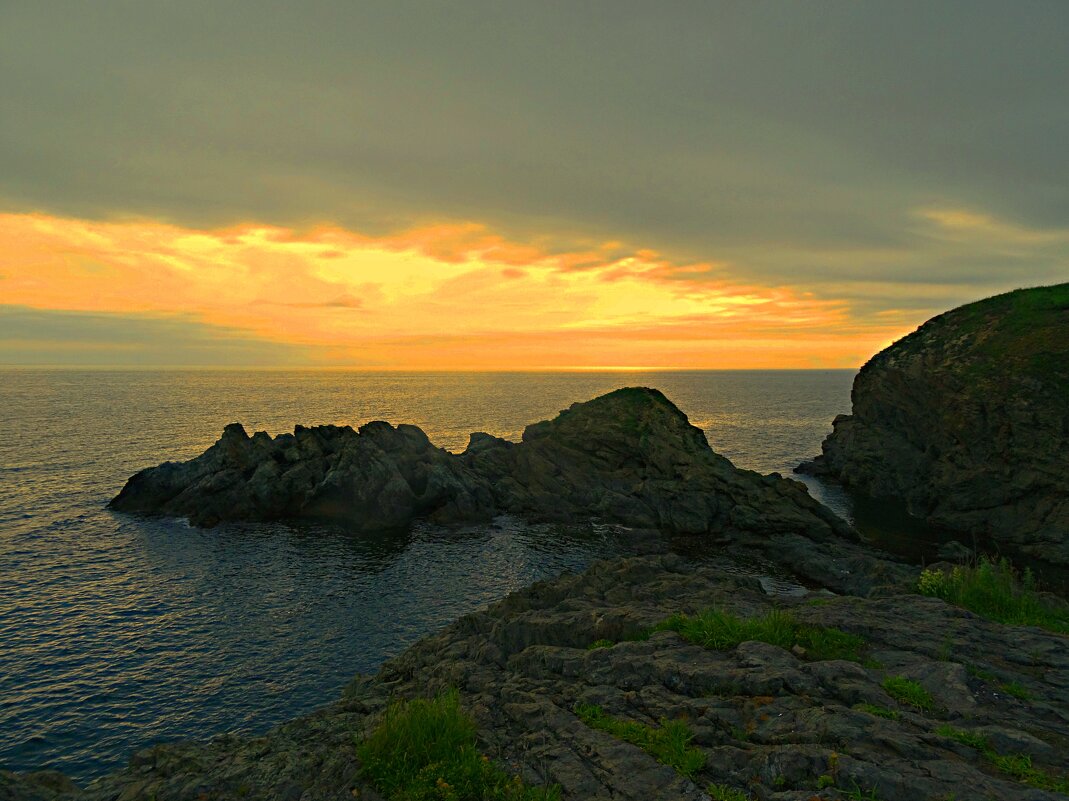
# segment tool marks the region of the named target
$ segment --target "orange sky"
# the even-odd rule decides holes
[[[510,242],[475,223],[430,225],[379,239],[329,226],[300,231],[252,225],[203,232],[150,221],[99,222],[32,214],[0,214],[0,296],[4,304],[42,310],[172,319],[269,342],[300,347],[309,366],[415,369],[682,368],[771,368],[854,367],[915,324],[894,313],[864,323],[851,318],[847,304],[782,287],[750,285],[734,281],[727,264],[675,264],[649,251],[628,252],[612,241],[583,251],[549,252],[531,244]]]
[[[278,5],[269,15],[247,0],[232,0],[191,11],[188,3],[94,4],[0,3],[0,365],[333,367],[377,369],[852,368],[939,312],[1014,288],[1059,283],[1069,275],[1069,50],[1065,46],[1069,3],[1036,4],[1024,15],[1014,5],[945,0],[893,14],[879,4],[849,4],[848,13],[828,13],[823,4],[695,3],[607,12],[597,3],[476,4],[320,2]]]

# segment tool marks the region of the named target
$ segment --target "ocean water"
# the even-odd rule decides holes
[[[0,767],[17,770],[54,767],[83,781],[122,765],[135,749],[159,741],[210,736],[223,731],[258,732],[333,699],[356,673],[369,673],[418,638],[537,579],[577,570],[615,551],[609,527],[528,526],[513,518],[459,530],[422,525],[403,535],[364,537],[335,527],[284,524],[223,526],[206,532],[177,521],[123,516],[103,508],[133,472],[162,461],[191,458],[213,443],[227,423],[240,420],[249,431],[289,432],[295,424],[359,424],[374,419],[415,423],[442,447],[462,451],[472,430],[517,439],[524,426],[618,386],[645,385],[662,389],[707,435],[712,446],[741,467],[781,474],[816,453],[834,415],[848,411],[852,371],[506,374],[306,372],[99,372],[9,370],[0,372],[0,631]],[[812,491],[848,515],[848,500],[810,481]]]

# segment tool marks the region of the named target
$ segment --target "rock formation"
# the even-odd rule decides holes
[[[933,598],[912,594],[920,571],[836,534],[846,530],[792,481],[738,470],[710,450],[703,435],[658,392],[628,388],[570,408],[554,420],[529,426],[519,444],[476,433],[464,453],[455,456],[433,447],[418,429],[375,422],[358,430],[323,427],[274,438],[229,427],[220,441],[196,460],[140,472],[113,503],[117,508],[187,515],[198,522],[306,516],[339,518],[366,527],[403,524],[418,514],[449,520],[509,511],[536,517],[596,516],[693,535],[673,540],[694,554],[662,553],[597,563],[583,574],[537,583],[422,640],[383,666],[376,676],[356,677],[339,701],[257,737],[222,734],[208,742],[155,745],[134,755],[127,767],[79,789],[56,773],[0,774],[0,801],[350,801],[383,801],[362,775],[355,745],[374,729],[391,699],[427,697],[453,687],[477,726],[480,751],[531,785],[558,784],[563,801],[709,800],[713,784],[764,801],[865,798],[899,801],[960,798],[1055,801],[1069,784],[1069,654],[1064,637],[1035,628],[999,625]],[[706,648],[656,625],[671,617],[715,608],[745,619],[778,610],[815,635],[806,646],[781,647],[756,639]],[[685,776],[642,748],[587,724],[582,705],[594,705],[619,721],[653,728],[684,720],[702,760]],[[802,577],[807,587],[771,596],[760,565],[772,561]],[[851,639],[853,652],[819,652],[824,636]]]
[[[990,538],[1056,563],[1069,564],[1069,284],[1006,293],[939,315],[871,359],[856,376],[852,392],[853,414],[835,418],[833,431],[823,443],[823,455],[798,469],[830,477],[869,496],[901,499],[911,513],[943,528]]]
[[[455,455],[432,445],[420,428],[374,421],[358,428],[327,426],[304,428],[273,438],[261,431],[250,438],[238,423],[227,426],[221,439],[201,456],[184,463],[168,463],[135,474],[110,505],[116,510],[188,517],[194,524],[210,526],[222,521],[312,518],[340,520],[357,529],[376,530],[405,526],[418,516],[444,522],[479,520],[504,511],[539,520],[587,520],[591,518],[683,534],[725,533],[796,534],[819,540],[834,536],[853,537],[853,532],[792,480],[740,470],[711,450],[703,434],[660,391],[629,387],[571,407],[553,420],[528,425],[519,444],[474,433],[465,452]]]
[[[489,517],[494,500],[486,483],[466,469],[458,458],[431,444],[422,430],[414,426],[372,422],[355,431],[350,427],[320,426],[309,428],[297,426],[294,432],[272,438],[264,431],[250,437],[239,423],[227,425],[221,438],[202,455],[185,463],[166,463],[134,475],[109,506],[120,511],[157,513],[186,517],[194,524],[208,527],[227,520],[268,520],[298,517],[345,520],[357,529],[378,530],[404,527],[417,517],[426,516],[446,521]]]
[[[258,737],[220,736],[208,742],[155,745],[135,755],[127,767],[78,791],[53,774],[0,774],[0,799],[23,801],[194,801],[383,801],[363,780],[353,744],[373,728],[390,698],[428,697],[447,687],[459,688],[461,703],[477,722],[481,750],[532,785],[558,783],[563,801],[656,801],[660,799],[707,801],[709,784],[725,786],[762,801],[972,799],[1054,801],[1065,796],[1025,785],[1013,777],[1015,765],[1059,779],[1069,768],[1069,653],[1063,637],[1036,629],[995,624],[935,599],[905,593],[862,599],[816,591],[803,598],[768,597],[755,578],[673,554],[600,562],[585,573],[533,585],[426,638],[384,666],[377,676],[356,678],[340,701]],[[803,624],[837,628],[864,640],[860,661],[814,658],[814,654],[752,640],[724,650],[703,649],[669,630],[642,636],[647,629],[679,611],[690,614],[712,606],[746,617],[785,607]],[[576,714],[576,704],[595,704],[616,718],[657,728],[665,720],[686,720],[705,764],[688,779],[640,748],[590,727]],[[922,709],[893,696],[884,684],[890,676],[916,682],[931,699]],[[966,733],[1008,760],[1000,770],[986,753],[948,736],[946,727]]]

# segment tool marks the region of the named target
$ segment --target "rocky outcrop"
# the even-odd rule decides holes
[[[481,750],[532,784],[557,783],[565,801],[687,799],[705,801],[710,783],[733,788],[761,801],[799,801],[876,798],[886,801],[981,798],[1008,801],[1052,801],[1065,796],[1029,787],[1006,771],[1031,759],[1031,768],[1057,778],[1069,770],[1069,652],[1064,638],[1037,629],[996,625],[938,600],[904,593],[862,599],[816,591],[799,598],[769,597],[756,578],[674,554],[601,562],[583,574],[532,585],[422,641],[384,666],[377,676],[355,679],[339,702],[257,737],[220,736],[209,742],[152,746],[134,756],[128,767],[77,792],[33,777],[7,777],[13,798],[106,801],[212,799],[216,801],[345,801],[381,798],[362,779],[354,744],[372,729],[390,698],[426,697],[448,687],[458,688],[463,706],[477,721]],[[861,662],[813,658],[812,653],[750,641],[722,651],[698,647],[669,630],[642,637],[649,627],[678,612],[693,613],[712,606],[745,617],[784,607],[805,624],[838,628],[864,640]],[[654,759],[646,751],[589,727],[576,715],[576,704],[595,704],[616,718],[656,727],[664,720],[686,720],[705,763],[690,779]],[[884,688],[885,679],[899,676],[918,683],[932,698],[926,710],[899,701]],[[1012,761],[1001,770],[980,751],[947,736],[944,725],[969,733]],[[38,795],[14,795],[21,786]]]
[[[357,529],[379,530],[404,527],[417,517],[424,516],[445,521],[486,518],[493,511],[493,497],[488,487],[453,455],[432,445],[422,430],[414,426],[372,422],[358,428],[332,426],[296,427],[294,433],[271,437],[264,431],[250,437],[239,423],[227,425],[221,438],[201,456],[185,463],[166,463],[134,475],[110,505],[113,509],[130,512],[147,512],[186,517],[195,525],[210,526],[229,519],[258,521],[298,517],[345,520]]]
[[[871,359],[856,376],[852,392],[853,414],[836,418],[833,431],[823,443],[823,455],[798,469],[833,478],[869,496],[899,498],[911,513],[939,527],[992,539],[1056,563],[1069,564],[1069,284],[1010,292],[939,315]]]
[[[198,458],[184,463],[169,463],[137,473],[110,504],[116,510],[182,516],[201,526],[223,521],[292,518],[335,519],[359,529],[371,530],[403,527],[419,516],[442,522],[479,520],[504,511],[539,520],[602,520],[684,534],[729,533],[796,534],[819,540],[834,536],[853,537],[852,531],[792,480],[740,470],[711,450],[702,431],[656,389],[626,388],[569,408],[553,420],[527,426],[520,444],[476,433],[462,455],[436,448],[415,426],[372,422],[357,429],[321,425],[274,438],[261,431],[250,438],[239,424],[228,425],[221,439]]]
[[[188,516],[196,522],[306,516],[342,519],[362,528],[402,525],[419,515],[453,521],[508,511],[543,518],[599,517],[674,532],[672,552],[601,562],[582,574],[534,584],[414,645],[370,676],[356,678],[336,703],[253,738],[225,733],[207,742],[154,745],[134,755],[127,767],[79,789],[56,773],[0,774],[0,801],[318,801],[383,800],[365,781],[355,746],[377,725],[391,699],[425,697],[453,687],[477,724],[480,750],[531,785],[557,784],[563,801],[707,800],[714,784],[762,801],[994,798],[1010,801],[1055,801],[1069,766],[1069,652],[1064,635],[993,623],[936,599],[910,594],[919,571],[838,534],[850,532],[792,481],[738,470],[710,450],[701,432],[655,390],[629,388],[570,408],[554,420],[528,427],[519,444],[476,433],[462,455],[436,449],[414,427],[373,423],[358,429],[322,427],[273,438],[232,426],[201,458],[140,472],[113,503],[116,508]],[[650,631],[669,616],[713,608],[748,617],[784,609],[805,627],[834,627],[861,640],[857,661],[822,657],[814,650],[749,641],[721,650],[700,647],[672,631]],[[691,776],[681,775],[641,748],[585,724],[579,705],[596,705],[614,718],[655,728],[672,719],[685,721],[705,761]],[[920,708],[890,694],[888,678],[913,682],[931,697]],[[761,571],[771,562],[804,582],[776,595]]]

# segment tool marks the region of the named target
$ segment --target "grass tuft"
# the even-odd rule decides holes
[[[536,788],[524,785],[517,776],[511,776],[477,751],[475,722],[460,709],[458,693],[453,689],[432,700],[397,701],[389,706],[379,724],[367,739],[357,745],[357,754],[361,762],[361,774],[384,796],[392,801],[559,801],[560,792],[558,787]]]
[[[683,720],[662,720],[659,728],[632,721],[623,720],[608,715],[597,705],[578,704],[574,709],[575,713],[587,726],[607,733],[619,739],[640,747],[658,761],[673,768],[685,776],[691,777],[705,765],[705,755],[700,749],[689,746],[694,734]]]
[[[759,641],[789,649],[796,645],[805,649],[807,659],[814,661],[840,659],[858,662],[865,643],[861,638],[838,629],[799,623],[789,611],[773,610],[762,616],[750,618],[741,618],[723,610],[710,609],[693,616],[682,614],[674,615],[654,627],[654,631],[667,630],[675,631],[688,641],[713,650],[728,650],[746,641]]]
[[[998,678],[993,672],[983,669],[976,665],[971,664],[967,664],[966,669],[969,675],[989,682],[997,682]]]
[[[707,793],[711,797],[712,801],[750,801],[750,797],[746,792],[720,784],[710,784],[707,789]]]
[[[948,724],[944,724],[936,727],[936,734],[956,741],[965,745],[979,750],[985,752],[991,749],[987,739],[983,736],[977,733],[957,728]]]
[[[918,582],[918,591],[924,595],[941,598],[949,603],[963,607],[991,620],[1005,624],[1037,626],[1058,633],[1069,633],[1069,607],[1058,606],[1039,595],[1033,575],[1027,568],[1023,574],[1018,574],[1006,559],[996,560],[984,557],[976,565],[955,567],[949,572],[928,569],[922,572]]]
[[[991,745],[988,739],[979,734],[947,725],[941,725],[935,730],[938,735],[952,739],[967,746],[977,749],[997,770],[1023,783],[1035,788],[1069,795],[1069,777],[1059,776],[1034,766],[1030,756],[1023,754],[999,754]]]
[[[587,646],[587,650],[595,650],[603,648],[611,648],[616,644],[613,640],[607,639],[599,639],[594,641]]]
[[[917,682],[902,676],[889,676],[882,683],[883,689],[899,703],[909,705],[925,712],[933,712],[935,705],[934,700],[930,693]]]
[[[1023,754],[1010,754],[1006,755],[995,755],[992,759],[993,764],[999,771],[1015,778],[1019,781],[1035,788],[1069,795],[1069,777],[1055,775],[1034,766],[1030,756]]]
[[[891,720],[899,720],[900,714],[897,710],[893,710],[882,706],[864,703],[855,705],[854,709],[865,712],[869,714]]]
[[[999,684],[1000,689],[1005,693],[1013,697],[1026,701],[1030,700],[1034,697],[1031,692],[1018,682],[1012,681]]]

